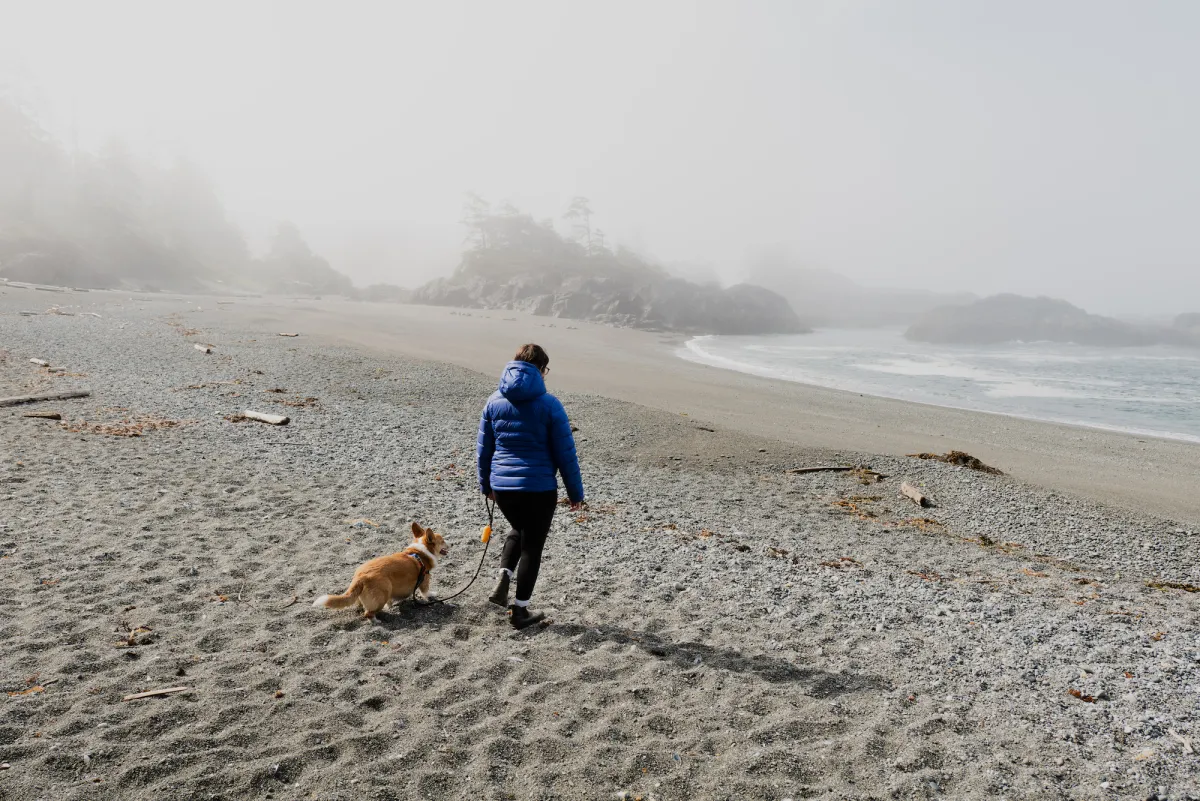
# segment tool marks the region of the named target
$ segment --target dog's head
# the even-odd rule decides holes
[[[442,535],[435,532],[432,529],[424,528],[419,523],[413,522],[412,527],[414,542],[422,544],[431,554],[436,554],[442,556],[448,555],[448,548]]]

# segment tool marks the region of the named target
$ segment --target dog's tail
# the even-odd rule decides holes
[[[343,609],[354,605],[357,601],[362,592],[363,584],[361,580],[355,579],[348,588],[345,593],[338,595],[320,595],[313,603],[313,607],[321,607],[333,609]]]

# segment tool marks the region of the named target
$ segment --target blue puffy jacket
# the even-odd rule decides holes
[[[478,482],[482,492],[509,491],[543,492],[557,490],[556,472],[561,472],[570,502],[583,502],[584,491],[570,424],[564,408],[559,400],[547,392],[542,374],[533,363],[514,361],[509,363],[501,377],[498,390],[489,398],[481,417],[477,445]]]

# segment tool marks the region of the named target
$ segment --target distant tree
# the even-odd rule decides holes
[[[153,180],[156,169],[138,162],[123,141],[112,139],[105,144],[98,155],[80,154],[76,161],[75,224],[71,233],[91,263],[106,273],[130,280],[141,286],[186,288],[195,284],[204,268],[189,254],[172,248],[168,236],[154,213],[161,205],[161,196],[156,196]]]
[[[137,157],[121,141],[109,140],[98,153],[78,152],[69,154],[38,122],[31,106],[12,90],[0,84],[0,275],[96,288],[126,286],[192,289],[223,281],[261,290],[267,282],[278,288],[309,286],[328,293],[353,290],[349,279],[333,270],[324,259],[312,253],[295,226],[283,225],[276,234],[267,258],[256,263],[258,270],[243,269],[252,263],[242,231],[230,220],[214,188],[196,167],[181,162],[166,170]],[[486,217],[487,206],[482,204],[476,219]]]
[[[460,222],[468,228],[465,242],[475,250],[486,250],[489,244],[487,236],[486,225],[487,218],[491,215],[491,208],[489,203],[476,194],[468,192],[466,197]]]
[[[225,209],[211,183],[203,173],[187,161],[179,160],[170,168],[153,177],[152,190],[154,196],[152,213],[155,226],[162,231],[168,247],[182,254],[195,263],[228,281],[233,280],[249,261],[249,253],[243,232],[229,220]]]
[[[33,222],[37,214],[37,200],[62,160],[62,151],[13,91],[0,87],[0,176],[0,225],[15,220]]]
[[[593,246],[592,238],[591,219],[593,213],[590,207],[590,202],[586,197],[576,196],[571,201],[563,217],[572,223],[572,238],[590,252]]]
[[[606,243],[606,236],[603,230],[597,228],[592,235],[591,242],[588,249],[589,255],[607,254],[609,252]]]
[[[269,288],[275,291],[301,291],[322,294],[339,294],[349,296],[354,294],[353,285],[349,278],[333,269],[325,259],[315,254],[304,239],[297,226],[290,222],[283,222],[278,227],[272,239],[270,249],[262,264],[267,279],[273,282]]]
[[[291,261],[307,259],[313,256],[311,249],[294,223],[284,221],[278,225],[272,239],[268,258],[286,261]]]
[[[126,145],[121,140],[111,139],[102,147],[99,156],[83,159],[79,173],[78,197],[80,202],[81,223],[95,236],[110,237],[140,233],[142,227],[144,203],[143,181],[139,169]]]

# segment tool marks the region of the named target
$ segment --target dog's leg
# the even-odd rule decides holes
[[[373,619],[378,611],[384,608],[388,600],[388,596],[386,592],[382,592],[376,587],[370,586],[364,589],[360,596],[359,601],[364,611],[364,617]]]
[[[427,601],[433,600],[435,598],[435,594],[430,590],[431,578],[427,573],[423,579],[418,589],[422,598]]]

